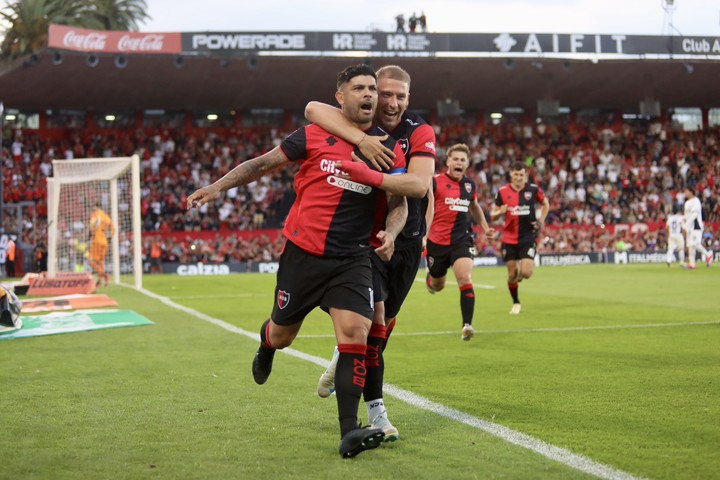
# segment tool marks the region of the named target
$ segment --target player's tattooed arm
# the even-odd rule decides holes
[[[408,210],[406,197],[388,194],[388,212],[385,223],[385,228],[376,235],[382,244],[382,246],[375,249],[376,254],[384,261],[388,262],[391,258],[394,252],[394,241],[402,230],[406,222]]]
[[[201,206],[216,198],[219,194],[232,188],[242,186],[257,180],[276,169],[288,163],[288,159],[279,147],[275,147],[274,149],[260,156],[240,164],[221,178],[212,184],[197,190],[188,197],[186,206],[188,210],[194,208]]]

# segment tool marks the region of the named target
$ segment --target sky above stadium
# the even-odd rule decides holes
[[[360,32],[377,30],[395,31],[395,17],[401,13],[407,18],[414,14],[425,13],[429,32],[448,33],[466,32],[471,33],[583,33],[653,35],[670,35],[672,21],[674,35],[720,36],[720,1],[716,0],[459,0],[410,1],[364,0],[358,2],[343,2],[336,0],[315,0],[311,1],[285,0],[238,1],[218,0],[147,0],[148,11],[152,19],[140,25],[142,32],[250,31],[337,31]],[[667,3],[674,3],[674,9],[666,8]]]

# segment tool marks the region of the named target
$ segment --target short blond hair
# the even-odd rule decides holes
[[[382,78],[389,78],[395,80],[401,81],[407,83],[409,88],[411,80],[410,74],[402,68],[396,65],[387,65],[382,67],[376,71],[376,76],[379,81]]]
[[[469,160],[470,158],[470,149],[466,144],[462,143],[458,143],[448,148],[446,153],[447,157],[450,157],[455,151],[459,151],[465,153],[467,156]]]

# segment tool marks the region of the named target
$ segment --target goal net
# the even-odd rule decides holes
[[[90,267],[91,228],[90,223],[91,216],[98,207],[112,219],[114,233],[107,239],[107,253],[105,261],[105,272],[109,274],[112,282],[132,285],[138,288],[142,288],[142,254],[140,206],[140,176],[138,155],[130,157],[114,158],[95,158],[53,161],[53,177],[48,178],[48,276],[55,276],[69,272],[82,272],[93,271]]]

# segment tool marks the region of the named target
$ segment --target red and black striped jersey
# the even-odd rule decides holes
[[[454,245],[469,241],[472,243],[473,234],[472,229],[472,220],[470,212],[470,206],[473,201],[477,201],[477,185],[469,178],[464,176],[458,181],[453,180],[445,172],[433,177],[434,207],[434,215],[428,238],[433,243],[441,245]]]
[[[405,112],[400,123],[390,134],[401,146],[409,167],[413,157],[418,156],[424,156],[432,158],[435,164],[436,154],[435,148],[436,140],[433,128],[418,115],[410,112]],[[418,241],[425,235],[426,229],[425,214],[427,207],[427,198],[415,198],[407,197],[408,215],[405,226],[395,242],[395,249],[399,250]]]
[[[514,245],[535,242],[536,234],[532,224],[536,221],[536,204],[541,203],[546,199],[543,190],[538,186],[534,184],[526,183],[521,191],[517,191],[512,188],[511,184],[507,184],[500,188],[495,198],[495,205],[500,206],[504,204],[508,206],[505,216],[505,221],[502,242]]]
[[[356,256],[368,253],[370,246],[370,238],[377,215],[383,215],[387,210],[386,193],[379,189],[335,176],[336,170],[333,164],[337,161],[352,161],[351,155],[353,151],[362,158],[358,149],[351,144],[333,135],[313,123],[297,130],[283,141],[280,147],[289,160],[300,162],[300,168],[294,179],[296,198],[287,217],[283,231],[288,239],[306,252],[321,256]],[[405,158],[399,144],[391,137],[384,144],[396,154],[396,161],[392,172],[405,170]],[[371,135],[386,135],[380,128],[372,127],[367,133]]]

